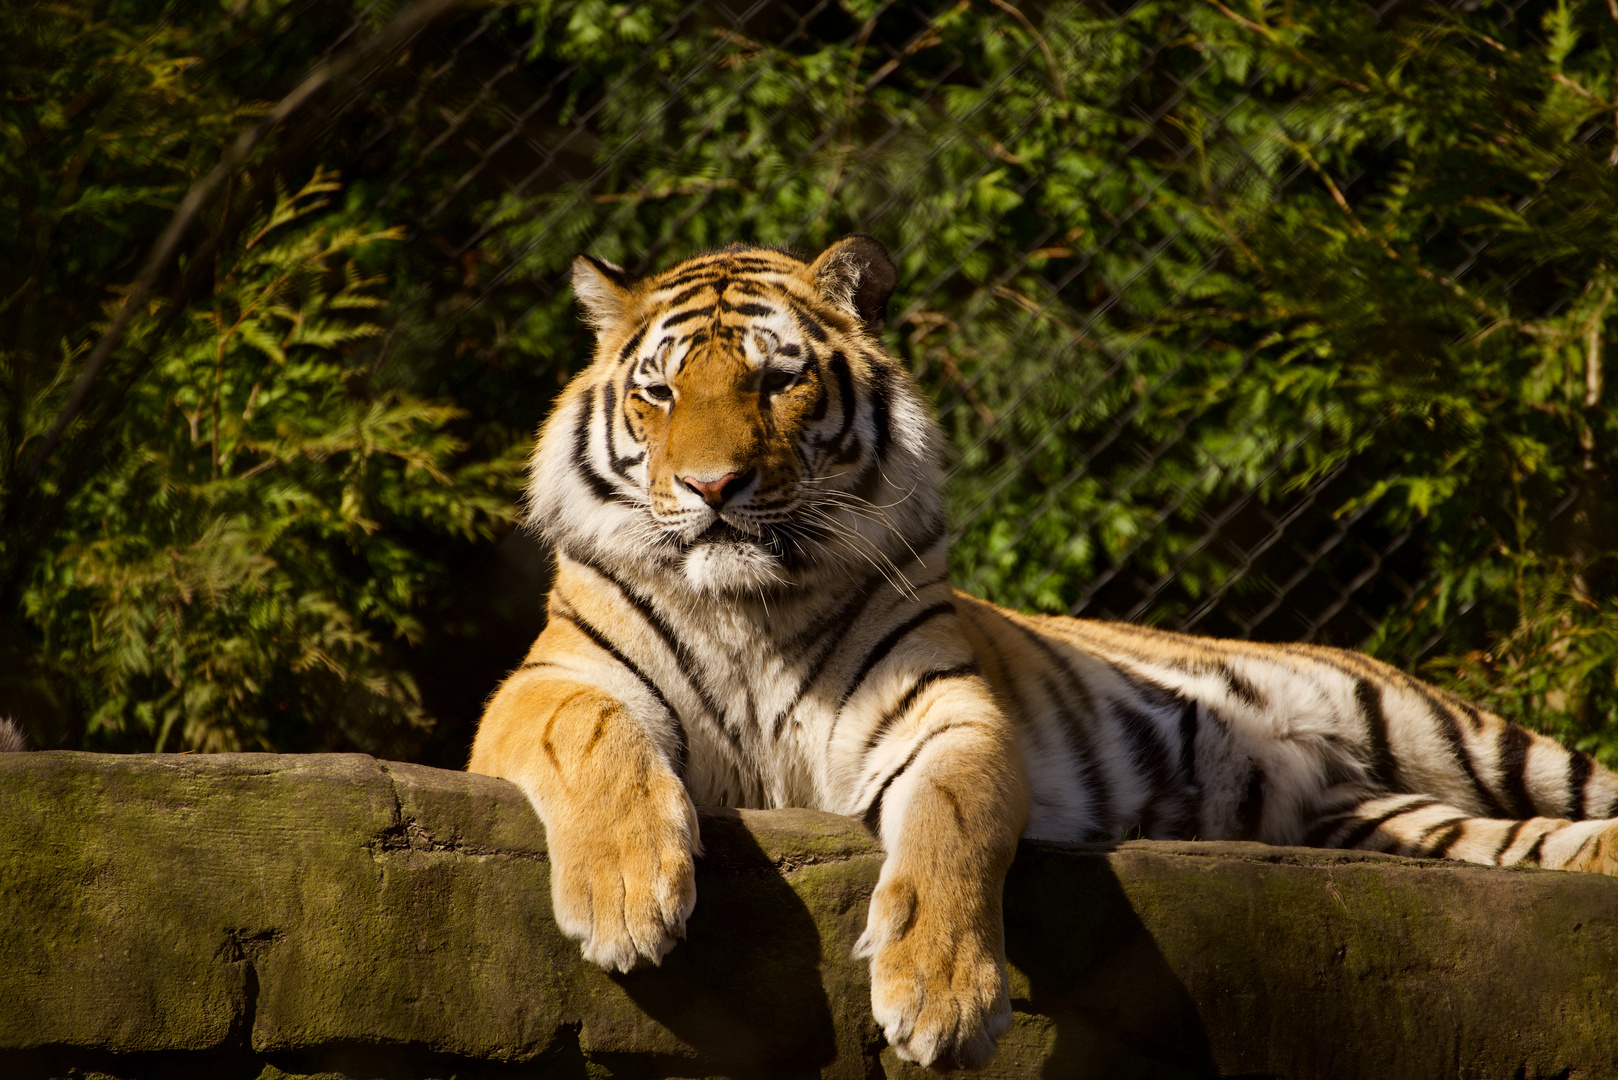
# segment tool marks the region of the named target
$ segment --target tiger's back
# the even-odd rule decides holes
[[[1128,625],[1013,613],[952,589],[939,487],[940,435],[914,379],[882,346],[877,332],[896,274],[876,241],[852,236],[808,262],[772,249],[732,247],[643,279],[581,256],[573,285],[598,336],[595,362],[564,392],[535,445],[529,518],[558,554],[547,628],[487,706],[469,767],[522,785],[548,829],[554,913],[592,961],[625,970],[672,948],[696,899],[692,860],[700,849],[692,798],[750,806],[809,806],[863,817],[888,851],[858,952],[871,960],[873,1012],[901,1057],[933,1064],[983,1065],[1011,1019],[1001,940],[1000,887],[1019,838],[1254,838],[1611,872],[1618,778],[1581,756],[1360,654],[1324,648],[1210,640]]]

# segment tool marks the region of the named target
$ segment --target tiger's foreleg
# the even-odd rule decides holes
[[[1381,793],[1343,804],[1316,821],[1304,842],[1325,847],[1363,849],[1415,857],[1448,858],[1489,865],[1525,865],[1613,874],[1618,873],[1618,821],[1607,819],[1579,821],[1550,817],[1519,819],[1479,817],[1429,796]]]
[[[642,957],[657,964],[681,936],[696,899],[693,857],[699,851],[695,808],[674,770],[667,732],[672,722],[634,681],[614,670],[569,623],[554,619],[530,652],[529,663],[509,677],[492,698],[479,727],[469,770],[510,779],[522,788],[546,826],[554,914],[563,932],[581,943],[584,957],[603,968],[629,971]]]
[[[1028,783],[1009,723],[978,680],[958,680],[935,694],[911,729],[895,732],[866,781],[862,797],[867,822],[879,833],[887,854],[855,955],[870,958],[873,1013],[900,1058],[943,1067],[982,1067],[995,1055],[996,1039],[1011,1026],[1003,941],[1002,894],[1004,880],[1029,811]]]

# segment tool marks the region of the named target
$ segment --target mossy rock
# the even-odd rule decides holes
[[[622,1077],[923,1075],[893,1057],[869,1016],[865,966],[850,957],[882,855],[855,821],[808,811],[701,810],[704,846],[690,935],[658,968],[611,976],[586,965],[551,920],[544,831],[515,787],[503,781],[350,755],[109,756],[51,752],[0,756],[0,1076],[13,1077]],[[1131,842],[1110,847],[1025,845],[1008,879],[1005,909],[1016,1023],[986,1077],[1607,1077],[1618,1063],[1618,883],[1606,878],[1239,844]]]

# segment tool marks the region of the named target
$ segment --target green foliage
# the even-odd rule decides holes
[[[1255,507],[1320,494],[1337,520],[1404,543],[1412,592],[1372,617],[1379,630],[1363,645],[1401,664],[1438,656],[1425,670],[1527,722],[1564,733],[1618,762],[1618,668],[1613,649],[1614,413],[1599,384],[1611,304],[1618,179],[1612,164],[1618,29],[1606,5],[1483,6],[1472,15],[1421,5],[1380,23],[1369,5],[1289,4],[1135,4],[1122,19],[1059,3],[1025,21],[985,5],[954,5],[923,24],[886,5],[846,5],[847,25],[773,45],[717,27],[672,33],[677,5],[636,4],[636,20],[613,22],[597,4],[533,4],[527,10],[541,32],[535,56],[577,63],[563,117],[600,107],[595,176],[583,183],[489,206],[513,279],[554,280],[575,245],[637,267],[736,238],[810,249],[852,228],[877,232],[903,268],[891,339],[935,392],[952,445],[956,572],[965,586],[1003,602],[1058,612],[1083,603],[1100,581],[1136,579],[1164,598],[1140,615],[1165,620],[1260,585],[1222,538]],[[511,330],[512,345],[563,366],[571,314],[560,297]],[[637,61],[681,85],[676,102],[657,78],[615,79]],[[1308,565],[1333,566],[1329,539]]]
[[[263,214],[221,244],[207,293],[189,299],[177,320],[157,301],[138,314],[61,456],[80,467],[47,469],[30,489],[24,465],[65,400],[89,347],[123,299],[119,289],[102,299],[78,279],[151,242],[150,232],[118,231],[147,203],[167,210],[257,105],[236,100],[224,76],[189,81],[183,50],[208,36],[163,19],[132,26],[133,8],[115,9],[100,19],[67,7],[42,12],[32,42],[46,52],[32,96],[8,115],[8,137],[37,149],[13,162],[4,196],[22,199],[12,252],[35,243],[35,269],[7,292],[11,304],[41,309],[0,351],[7,526],[0,548],[11,589],[7,694],[36,712],[40,701],[80,719],[86,746],[143,749],[356,748],[400,755],[420,745],[430,721],[400,652],[422,636],[421,608],[443,575],[441,536],[485,543],[511,517],[519,460],[515,454],[467,460],[450,428],[463,411],[394,384],[378,339],[384,277],[368,272],[402,236],[333,201],[342,186],[321,168],[297,191],[280,190]],[[74,121],[62,98],[99,65],[119,88],[65,164],[45,152]],[[31,195],[76,172],[80,193],[47,201]]]
[[[1292,99],[1273,132],[1314,182],[1280,200],[1253,196],[1266,184],[1232,185],[1243,197],[1211,197],[1208,210],[1232,223],[1255,271],[1223,303],[1256,330],[1275,334],[1270,357],[1304,357],[1332,374],[1331,394],[1345,417],[1343,435],[1310,469],[1353,458],[1362,474],[1377,477],[1338,512],[1373,503],[1390,525],[1420,530],[1428,563],[1425,583],[1405,614],[1387,621],[1370,645],[1394,657],[1414,655],[1427,639],[1449,654],[1430,665],[1478,700],[1618,761],[1618,580],[1613,573],[1618,415],[1603,388],[1604,343],[1611,326],[1618,191],[1613,132],[1618,16],[1603,4],[1542,7],[1539,25],[1433,13],[1379,30],[1367,11],[1330,19],[1253,6],[1246,19],[1207,19],[1208,44],[1227,66],[1264,71],[1261,94]],[[1337,181],[1363,173],[1351,199]]]
[[[381,330],[369,317],[381,279],[361,275],[352,257],[401,234],[304,223],[340,185],[319,172],[301,191],[283,194],[222,274],[209,306],[188,311],[190,325],[154,345],[154,369],[139,383],[117,432],[121,445],[105,469],[70,501],[55,560],[30,582],[22,600],[42,631],[44,652],[64,671],[76,670],[93,731],[156,734],[155,748],[178,744],[205,750],[272,748],[279,742],[385,747],[400,737],[390,728],[425,724],[414,682],[383,656],[388,640],[417,641],[422,630],[413,610],[437,569],[409,545],[412,526],[477,538],[512,513],[500,462],[452,465],[461,444],[443,429],[458,411],[396,391],[354,392],[371,373],[352,347]],[[296,726],[320,718],[330,727],[322,734],[297,735]]]
[[[354,13],[267,3],[198,14],[130,1],[2,8],[10,97],[0,104],[0,300],[17,319],[0,343],[4,503],[49,528],[0,537],[12,589],[0,634],[11,681],[85,723],[96,746],[362,746],[406,753],[431,717],[412,686],[456,569],[506,526],[524,442],[587,349],[564,279],[580,248],[642,270],[736,239],[810,250],[850,230],[876,233],[902,267],[887,334],[936,398],[949,441],[956,578],[972,591],[1031,610],[1109,611],[1201,629],[1357,644],[1618,762],[1618,481],[1612,470],[1618,435],[1604,353],[1618,280],[1617,20],[1600,2],[1399,6],[1390,13],[1322,1],[1136,4],[1118,18],[1087,4],[941,5],[934,14],[863,0],[811,12],[769,5],[742,28],[674,1],[531,0],[490,17],[488,38],[527,42],[525,90],[483,79],[510,56],[427,52],[287,180],[316,179],[222,246],[214,288],[140,322],[34,491],[17,479],[81,365],[105,306],[182,193],[232,134],[288,89]],[[1372,585],[1312,599],[1319,619],[1281,624],[1306,576]],[[345,200],[322,205],[335,181],[317,166],[344,162]],[[494,598],[460,621],[476,640]],[[375,206],[412,229],[396,244]]]

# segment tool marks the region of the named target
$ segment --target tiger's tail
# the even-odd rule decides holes
[[[1476,816],[1465,810],[1424,795],[1373,793],[1320,818],[1304,840],[1311,846],[1370,850],[1415,857],[1444,858],[1498,866],[1530,865],[1546,868],[1618,874],[1618,819],[1604,818],[1576,821],[1563,817],[1534,816],[1514,819]]]
[[[1324,800],[1326,807],[1309,829],[1304,842],[1327,847],[1366,849],[1419,857],[1447,858],[1499,866],[1524,865],[1618,874],[1618,775],[1595,762],[1590,756],[1409,678],[1384,688],[1383,698],[1390,707],[1402,696],[1419,697],[1427,722],[1452,752],[1424,760],[1405,755],[1399,764],[1400,780],[1393,789],[1344,786]],[[1402,736],[1409,740],[1427,725],[1406,725]],[[1408,773],[1432,770],[1436,775],[1421,778]]]

